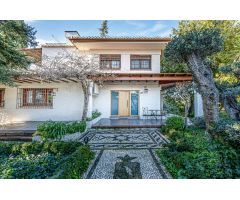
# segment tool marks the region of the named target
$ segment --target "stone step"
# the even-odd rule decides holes
[[[0,130],[0,137],[3,136],[32,136],[35,131],[31,130]]]

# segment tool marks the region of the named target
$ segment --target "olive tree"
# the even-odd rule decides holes
[[[186,63],[193,76],[193,79],[198,90],[202,96],[203,102],[203,108],[207,129],[211,128],[211,125],[217,122],[219,118],[219,92],[215,84],[213,73],[210,66],[206,61],[207,57],[208,57],[218,52],[222,49],[223,45],[223,40],[218,29],[205,29],[203,30],[192,30],[183,34],[177,35],[173,35],[172,41],[166,46],[165,53],[165,57],[170,60],[176,63]]]
[[[220,67],[215,79],[220,92],[220,99],[224,108],[226,112],[231,118],[235,120],[240,121],[240,104],[239,100],[240,92],[240,62],[236,62],[231,65],[224,66]]]

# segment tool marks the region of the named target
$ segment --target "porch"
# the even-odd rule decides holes
[[[5,141],[31,141],[33,133],[37,130],[37,126],[44,122],[38,121],[26,121],[28,122],[10,123],[12,124],[1,125],[0,128],[0,140]]]
[[[160,128],[163,124],[163,120],[159,119],[138,119],[120,118],[116,119],[106,118],[101,118],[98,122],[92,125],[92,128],[98,129],[97,128],[103,129],[106,128]]]

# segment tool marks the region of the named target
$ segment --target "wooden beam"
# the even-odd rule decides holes
[[[104,77],[98,79],[97,77],[92,79],[95,80],[101,80],[105,81],[109,80],[120,81],[192,81],[192,77],[190,76],[170,76],[166,77],[168,76],[160,77],[145,77],[141,76],[137,77],[127,77],[129,76],[124,77],[120,77],[116,76],[118,77],[106,77],[102,78]]]

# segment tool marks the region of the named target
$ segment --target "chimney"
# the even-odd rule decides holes
[[[65,31],[65,36],[67,39],[73,37],[80,37],[79,33],[77,32],[79,31]]]

